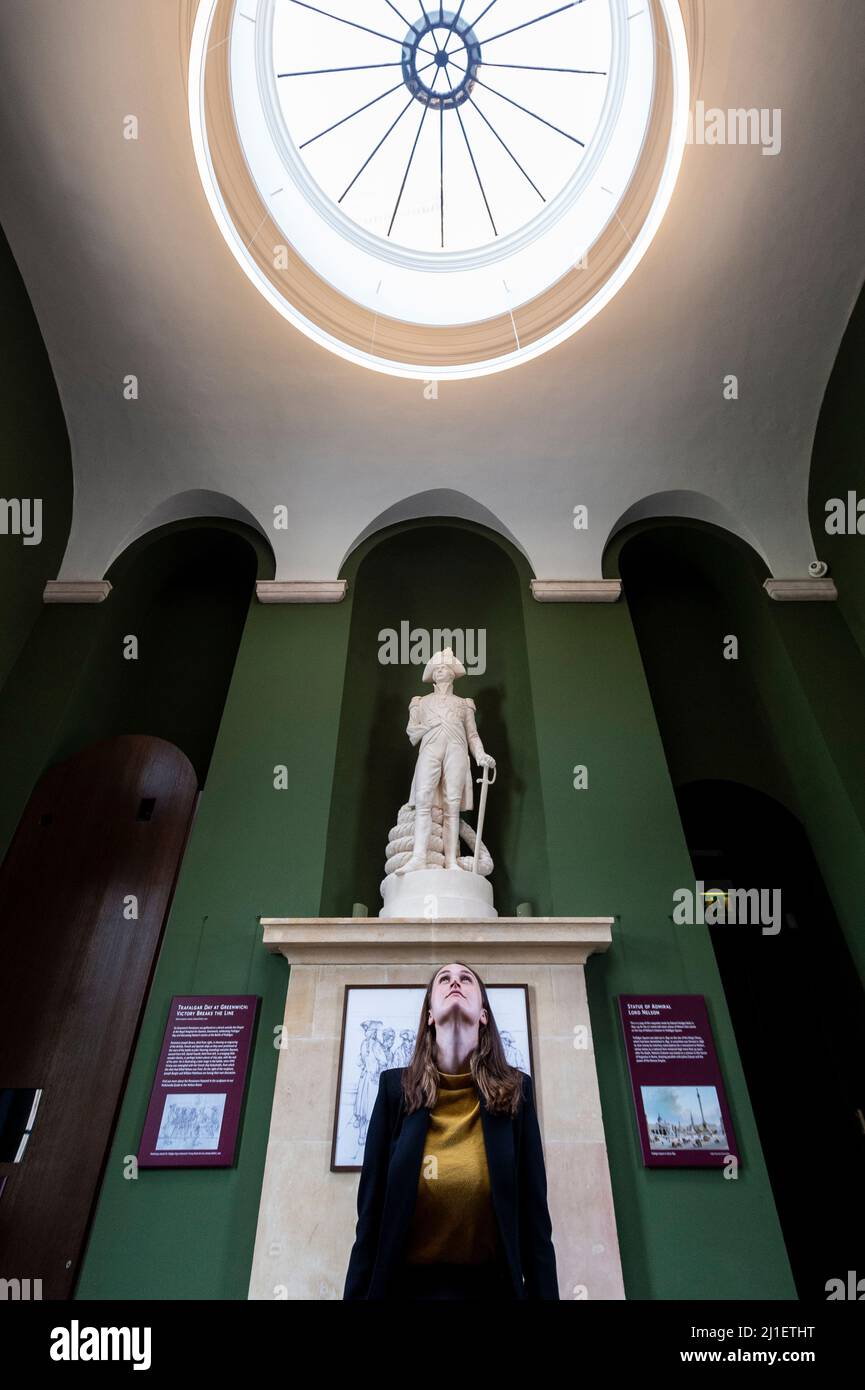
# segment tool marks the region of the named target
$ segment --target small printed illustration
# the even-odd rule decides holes
[[[156,1151],[193,1150],[212,1150],[218,1148],[226,1100],[226,1093],[185,1094],[166,1095],[156,1146]]]
[[[642,1101],[651,1151],[726,1150],[728,1146],[716,1088],[710,1085],[698,1086],[641,1086]]]

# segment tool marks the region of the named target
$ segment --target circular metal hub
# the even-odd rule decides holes
[[[457,14],[439,8],[421,18],[409,31],[402,47],[402,69],[405,85],[416,99],[427,106],[442,110],[457,108],[470,97],[481,60],[481,47],[470,25]]]

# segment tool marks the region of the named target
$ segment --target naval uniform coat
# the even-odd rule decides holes
[[[412,697],[409,709],[409,719],[406,731],[413,746],[421,742],[407,805],[416,808],[419,788],[431,775],[438,778],[430,805],[444,810],[440,760],[448,744],[462,747],[465,759],[465,768],[461,790],[460,812],[474,809],[472,775],[469,748],[477,759],[484,751],[476,726],[475,715],[476,706],[472,699],[456,695],[452,693],[443,698],[434,694]],[[431,746],[433,753],[425,751]]]
[[[401,1084],[404,1067],[383,1070],[367,1133],[363,1166],[358,1188],[356,1238],[350,1255],[343,1300],[383,1300],[391,1296],[399,1275],[416,1199],[431,1109],[424,1105],[410,1115],[406,1113]],[[517,1300],[559,1300],[558,1280],[547,1199],[545,1166],[531,1078],[523,1072],[523,1102],[514,1116],[489,1112],[482,1094],[478,1094],[493,1203],[502,1246]]]

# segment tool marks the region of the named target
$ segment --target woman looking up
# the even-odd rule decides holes
[[[383,1070],[369,1125],[358,1192],[358,1218],[343,1299],[455,1299],[514,1300],[559,1298],[543,1153],[531,1078],[507,1062],[485,986],[477,973],[461,962],[451,962],[435,971],[427,987],[412,1059],[407,1067]]]

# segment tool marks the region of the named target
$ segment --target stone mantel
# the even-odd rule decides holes
[[[439,964],[457,958],[477,967],[486,985],[525,984],[528,990],[534,1083],[543,1140],[561,1299],[623,1300],[624,1290],[585,979],[587,957],[611,948],[614,918],[387,919],[354,917],[312,918],[261,917],[264,947],[289,962],[284,1016],[249,1292],[250,1300],[340,1300],[355,1230],[358,1172],[330,1169],[340,1066],[346,986],[423,986]]]
[[[471,920],[442,918],[410,920],[351,917],[315,918],[261,918],[264,944],[269,951],[283,954],[290,964],[326,962],[335,965],[382,963],[434,963],[441,958],[469,951],[479,966],[499,962],[531,964],[583,965],[591,954],[609,949],[614,918],[522,917]]]

